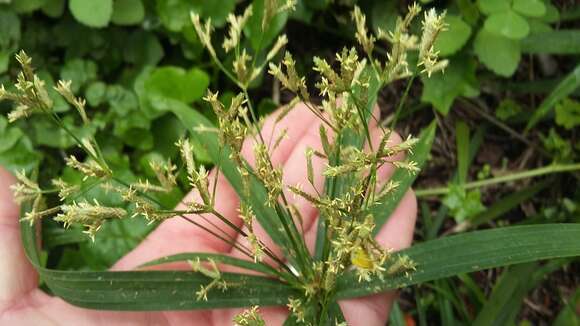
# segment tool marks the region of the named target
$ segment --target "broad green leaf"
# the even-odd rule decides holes
[[[87,83],[96,79],[97,77],[97,66],[95,62],[86,60],[78,59],[73,59],[66,62],[60,73],[60,79],[66,81],[71,80],[71,90],[76,93]]]
[[[14,11],[18,13],[28,13],[36,10],[41,8],[47,1],[48,0],[14,0],[11,5]]]
[[[506,0],[478,0],[477,2],[480,9],[483,14],[488,15],[495,13],[502,12],[506,11],[510,9],[510,2],[512,1]]]
[[[186,103],[190,103],[201,98],[204,94],[209,84],[209,76],[202,70],[195,68],[187,71],[180,67],[170,66],[156,68],[145,82],[145,90],[151,95],[155,95],[177,100]]]
[[[142,0],[115,0],[113,4],[113,12],[111,17],[111,21],[115,24],[120,25],[133,25],[138,24],[144,19],[145,15],[145,8],[143,4]]]
[[[236,4],[236,0],[207,1],[196,0],[202,4],[201,9],[201,15],[206,19],[210,18],[214,26],[219,27],[223,26],[225,24],[227,15],[234,11]]]
[[[498,228],[484,231],[476,231],[425,242],[404,250],[399,253],[406,255],[416,263],[416,271],[410,273],[409,277],[402,275],[386,278],[382,281],[378,278],[369,282],[361,283],[357,281],[358,277],[354,271],[348,273],[338,279],[337,299],[341,299],[364,296],[388,290],[448,277],[463,273],[474,272],[491,268],[547,259],[580,256],[580,224],[542,224],[536,225]]]
[[[126,47],[123,50],[123,57],[127,62],[143,66],[147,65],[156,66],[163,57],[164,55],[164,51],[162,46],[155,34],[141,30],[137,30],[130,35],[127,41]]]
[[[580,102],[567,98],[562,101],[556,105],[555,109],[556,117],[556,123],[561,126],[567,129],[571,129],[575,127],[580,125]]]
[[[14,13],[10,11],[5,10],[0,7],[0,50],[6,50],[14,48],[17,45],[21,35],[20,28],[21,26],[19,17]]]
[[[495,13],[489,16],[484,23],[484,28],[490,32],[497,35],[506,37],[513,40],[518,40],[526,37],[529,33],[530,28],[526,20],[521,16],[515,12],[510,10],[505,12]]]
[[[478,57],[485,66],[500,76],[509,77],[516,71],[521,57],[521,54],[519,42],[505,37],[496,35],[482,28],[475,38],[474,45],[474,49]]]
[[[470,0],[457,0],[456,4],[462,17],[469,25],[474,26],[476,25],[481,15],[478,6],[477,2],[474,2]]]
[[[107,26],[111,18],[113,7],[113,0],[93,0],[89,1],[83,0],[70,0],[69,4],[69,8],[74,18],[81,23],[90,27],[100,28]]]
[[[8,120],[4,116],[0,116],[0,153],[6,151],[12,147],[23,137],[23,133],[19,128],[9,125]]]
[[[4,73],[8,68],[9,62],[12,56],[12,53],[6,50],[0,50],[0,74]]]
[[[64,12],[65,6],[65,0],[47,0],[43,7],[41,8],[43,13],[48,16],[54,18],[56,18],[61,17]]]
[[[199,12],[199,6],[192,1],[182,0],[157,0],[156,5],[157,13],[162,24],[169,30],[173,32],[178,32],[184,28],[194,28],[189,21],[190,11]]]
[[[421,96],[421,100],[432,104],[442,115],[447,115],[453,103],[457,97],[462,96],[472,97],[478,95],[478,84],[475,73],[476,65],[475,60],[465,57],[457,56],[450,59],[450,63],[444,72],[434,74],[430,77],[424,76],[420,77],[423,83],[423,91]]]
[[[90,84],[85,91],[85,98],[90,106],[94,107],[98,106],[105,100],[105,96],[107,89],[107,85],[101,81],[97,81]]]
[[[539,122],[546,114],[550,112],[555,105],[557,103],[569,95],[580,86],[580,64],[575,69],[566,76],[552,91],[543,101],[533,114],[528,123],[525,130],[527,132]]]
[[[41,157],[38,152],[34,150],[30,139],[19,129],[13,125],[9,125],[7,119],[3,116],[0,115],[0,165],[13,173],[21,171],[21,170],[30,171],[38,165]]]
[[[108,85],[106,89],[105,96],[104,100],[105,100],[109,103],[111,111],[115,113],[119,117],[123,117],[127,115],[132,111],[138,109],[138,101],[134,93],[128,90],[124,87],[120,85]],[[142,120],[149,122],[149,119],[143,116]]]
[[[31,126],[27,133],[29,135],[36,145],[43,145],[56,148],[66,149],[77,145],[76,141],[63,129],[55,127],[53,121],[48,117],[44,115],[38,115],[28,118]],[[68,115],[62,118],[63,124],[78,137],[85,138],[89,137],[95,134],[100,123],[93,121],[87,125],[77,125],[73,116]]]
[[[541,0],[513,0],[513,4],[512,6],[514,10],[526,16],[533,17],[543,17],[546,13],[546,7]]]
[[[370,13],[370,17],[374,33],[378,33],[379,28],[385,31],[391,31],[395,29],[397,18],[399,15],[396,1],[386,0],[388,1],[375,1],[373,5],[372,9]],[[443,33],[438,37],[442,37],[441,36],[447,33]],[[449,22],[447,16],[446,18],[446,22]]]
[[[580,30],[577,29],[563,30],[547,31],[531,34],[527,37],[521,40],[521,44],[522,52],[529,53],[539,53],[567,55],[578,54],[580,53]]]
[[[370,213],[372,213],[375,219],[376,226],[374,230],[375,234],[380,231],[382,226],[390,217],[407,191],[415,180],[417,176],[401,169],[397,169],[391,178],[392,181],[398,183],[398,187],[393,191],[384,196],[387,198],[381,198],[378,203],[369,208]],[[415,146],[412,153],[408,156],[408,160],[416,162],[419,169],[423,167],[429,155],[435,135],[436,127],[435,120],[429,126],[422,131],[418,142]]]
[[[0,75],[8,69],[8,65],[14,51],[16,51],[19,45],[20,37],[21,33],[20,32],[21,27],[19,18],[14,12],[3,10],[0,7]]]
[[[465,45],[471,34],[472,28],[458,16],[454,15],[447,15],[444,20],[448,25],[448,29],[439,35],[434,45],[436,51],[439,51],[440,56],[448,56],[453,54],[460,50]]]
[[[561,21],[561,16],[559,11],[557,7],[553,4],[549,2],[545,2],[544,4],[546,8],[546,12],[544,16],[540,18],[543,21],[547,23],[556,23]],[[564,21],[563,18],[562,21]]]

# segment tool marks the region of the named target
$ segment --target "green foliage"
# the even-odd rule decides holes
[[[8,125],[8,121],[2,116],[0,116],[0,165],[13,172],[24,170],[26,171],[30,171],[38,165],[40,161],[40,156],[33,148],[32,143],[28,137],[17,126]]]
[[[482,63],[498,75],[508,77],[514,74],[521,58],[521,51],[519,42],[508,38],[504,36],[495,34],[485,29],[481,29],[474,40],[474,49]]]
[[[463,234],[423,243],[405,251],[419,265],[410,282],[403,274],[386,282],[358,283],[353,272],[340,279],[339,299],[445,278],[414,289],[418,308],[409,312],[425,322],[434,316],[450,323],[513,324],[525,295],[549,273],[562,267],[555,262],[516,266],[504,270],[486,300],[478,274],[466,274],[481,269],[537,260],[578,255],[578,225],[546,225],[542,222],[580,222],[580,204],[574,174],[545,178],[529,184],[515,181],[486,191],[485,182],[500,169],[503,173],[555,162],[576,164],[580,148],[575,138],[580,125],[579,76],[576,57],[580,52],[580,32],[574,24],[580,10],[541,0],[460,0],[430,3],[440,9],[446,5],[448,29],[436,41],[433,48],[450,61],[443,73],[421,78],[423,88],[411,89],[410,105],[404,107],[398,129],[416,131],[434,116],[417,101],[427,103],[437,111],[439,121],[424,128],[409,158],[429,172],[432,164],[453,158],[453,136],[457,147],[457,175],[445,181],[438,171],[418,180],[421,186],[450,184],[436,191],[446,196],[423,201],[424,189],[418,190],[423,217],[415,239],[430,240],[441,234],[520,223],[536,223],[535,227],[513,227]],[[134,0],[0,0],[0,81],[10,90],[8,80],[16,77],[15,51],[22,48],[34,56],[37,75],[43,80],[63,125],[80,138],[96,138],[107,161],[124,181],[155,180],[155,174],[149,164],[169,158],[179,166],[178,186],[170,193],[156,194],[154,200],[173,208],[190,189],[175,142],[190,133],[196,163],[210,166],[228,159],[228,151],[218,147],[213,133],[196,129],[201,124],[212,129],[217,119],[201,99],[209,89],[219,89],[220,101],[228,107],[237,89],[203,49],[190,21],[190,11],[212,20],[214,45],[225,66],[230,67],[237,51],[225,54],[221,46],[227,14],[252,2],[254,14],[244,28],[241,47],[262,64],[267,50],[284,30],[288,33],[300,73],[310,67],[312,55],[324,56],[354,42],[349,1],[297,1],[297,12],[279,14],[261,31],[265,0],[238,1]],[[44,255],[33,246],[33,230],[22,224],[27,249],[47,285],[56,293],[81,306],[99,309],[143,310],[160,309],[193,309],[254,305],[285,305],[279,298],[297,294],[289,285],[269,279],[232,274],[227,277],[252,287],[248,289],[233,288],[204,302],[196,301],[193,289],[207,283],[207,278],[192,272],[82,272],[78,270],[105,270],[144,239],[158,224],[137,219],[106,222],[91,243],[78,227],[64,230],[55,221],[42,225]],[[83,175],[65,166],[61,157],[81,152],[74,138],[47,117],[37,114],[11,125],[3,115],[11,108],[0,103],[0,165],[13,172],[24,170],[48,188],[53,177],[81,186],[77,199],[123,206],[119,196],[82,181]],[[287,89],[273,87],[265,66],[249,92],[261,117],[287,101]],[[395,1],[359,1],[374,32],[392,30],[404,6]],[[267,191],[252,183],[251,200],[258,209],[258,217],[274,240],[288,249],[292,246],[274,209],[266,206]],[[399,188],[368,210],[377,215],[375,233],[387,220],[417,176],[398,169],[391,179]],[[188,253],[160,259],[149,264],[211,258],[218,262],[277,276],[263,265],[209,254]],[[86,98],[90,123],[83,124],[74,108],[52,89],[58,79],[71,80],[74,95]],[[573,310],[579,293],[563,303],[555,324],[567,325],[578,321]],[[486,163],[481,181],[469,182],[469,172],[479,171],[490,152],[500,157],[500,163]],[[392,94],[402,94],[401,85],[395,84],[378,98],[387,97],[386,116],[391,118]],[[241,195],[242,185],[235,167],[222,164],[230,181]],[[382,59],[393,44],[379,40],[374,53]],[[313,46],[303,35],[295,36],[293,28],[311,31],[318,42]],[[341,320],[340,307],[331,303],[328,315]],[[403,322],[402,304],[392,315],[393,322]],[[510,144],[496,154],[498,138]],[[452,125],[459,119],[471,122],[473,136],[465,124]],[[350,180],[341,180],[336,188],[348,187]],[[409,60],[411,67],[418,56],[410,51]],[[290,262],[295,268],[298,255],[291,253]],[[317,245],[316,257],[323,258],[323,248]],[[134,302],[120,299],[123,295],[135,296]],[[319,225],[319,237],[323,234],[324,223]],[[371,104],[377,94],[363,94],[369,96]],[[479,157],[480,144],[486,152]]]
[[[481,192],[478,190],[466,190],[460,185],[455,185],[451,184],[449,187],[449,191],[447,195],[443,200],[443,204],[449,208],[454,219],[459,223],[463,222],[475,216],[485,210],[485,206],[481,202]]]
[[[469,39],[472,32],[471,26],[466,23],[461,17],[453,15],[446,16],[446,21],[448,25],[448,30],[443,33],[437,40],[434,46],[436,50],[440,52],[440,55],[445,56],[453,55],[463,47]]]
[[[116,0],[113,4],[113,12],[111,17],[111,21],[115,24],[120,25],[133,25],[138,24],[144,20],[145,14],[145,8],[143,4],[142,0]]]
[[[449,66],[446,70],[444,74],[435,75],[430,78],[422,78],[424,89],[420,100],[430,103],[441,113],[445,115],[449,112],[454,101],[457,97],[462,96],[470,97],[477,96],[479,92],[477,79],[475,74],[476,62],[470,58],[462,56],[454,56]]]
[[[209,84],[209,76],[201,70],[196,68],[187,71],[179,67],[166,66],[157,68],[153,70],[149,77],[145,82],[145,91],[149,93],[149,96],[158,96],[177,100],[186,103],[190,103],[201,98],[205,93]]]
[[[113,11],[113,0],[96,0],[92,1],[76,0],[70,0],[69,7],[72,14],[79,22],[91,27],[99,28],[107,26],[111,18]]]
[[[516,116],[522,112],[522,109],[518,102],[508,98],[501,101],[495,111],[496,117],[504,121]]]
[[[567,129],[571,129],[579,125],[580,125],[580,102],[567,98],[563,100],[563,101],[556,105],[555,111],[556,117],[556,123],[561,126]]]

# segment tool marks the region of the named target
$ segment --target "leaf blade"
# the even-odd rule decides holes
[[[377,280],[366,283],[357,283],[355,272],[350,272],[338,280],[337,298],[342,299],[363,296],[432,280],[444,278],[463,273],[478,271],[490,268],[546,259],[562,257],[580,256],[580,224],[543,224],[541,225],[519,226],[472,232],[443,238],[422,243],[400,252],[410,258],[417,263],[417,271],[412,273],[412,278],[397,276],[383,281]]]

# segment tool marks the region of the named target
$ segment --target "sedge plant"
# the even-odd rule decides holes
[[[407,79],[411,84],[416,70],[429,76],[445,69],[447,61],[439,59],[433,45],[439,33],[445,30],[444,14],[438,14],[432,9],[424,13],[420,36],[409,31],[413,20],[420,15],[421,8],[415,4],[410,6],[405,16],[398,19],[394,30],[371,33],[366,29],[366,18],[358,7],[351,12],[360,49],[346,48],[336,54],[334,63],[314,56],[313,71],[318,76],[314,91],[308,88],[305,77],[299,74],[292,53],[282,51],[289,39],[284,35],[279,36],[271,47],[262,50],[263,41],[255,50],[244,47],[244,27],[254,12],[250,5],[240,15],[230,14],[227,18],[229,28],[220,52],[216,49],[211,20],[202,21],[199,15],[192,13],[191,20],[197,36],[217,66],[240,90],[227,107],[218,99],[218,91],[208,91],[204,99],[217,115],[217,127],[200,124],[189,126],[196,134],[214,140],[219,149],[214,163],[235,186],[240,200],[239,215],[243,221],[243,227],[232,224],[216,207],[216,177],[209,177],[206,167],[195,160],[192,139],[184,138],[176,143],[180,154],[180,162],[151,162],[156,180],[126,181],[110,167],[96,139],[75,135],[59,118],[42,80],[33,71],[31,58],[22,51],[16,57],[22,68],[13,89],[0,88],[0,98],[14,102],[16,106],[8,116],[10,122],[43,113],[75,140],[84,155],[70,155],[65,158],[66,165],[84,174],[84,182],[120,195],[127,206],[110,208],[98,202],[76,201],[79,188],[60,179],[52,180],[52,188],[43,189],[31,177],[21,173],[17,174],[19,183],[13,187],[16,201],[31,208],[22,215],[22,220],[33,225],[45,218],[52,218],[65,226],[80,225],[91,239],[108,220],[141,217],[154,224],[173,218],[182,218],[235,248],[246,260],[202,254],[185,258],[193,270],[206,280],[190,293],[198,302],[210,302],[217,294],[246,286],[243,278],[235,282],[221,269],[226,264],[264,275],[288,286],[294,294],[283,299],[295,323],[318,324],[340,323],[339,312],[334,311],[338,280],[346,273],[354,273],[359,283],[386,282],[394,278],[411,279],[419,266],[411,257],[380,246],[374,237],[377,226],[384,222],[384,216],[379,221],[375,207],[392,196],[400,185],[394,180],[381,185],[376,171],[386,164],[413,176],[421,169],[416,161],[395,159],[413,150],[419,139],[410,136],[399,144],[390,144],[392,128],[382,127],[380,139],[372,141],[367,123],[378,118],[372,114],[378,91],[396,80]],[[302,185],[283,183],[283,170],[273,164],[271,154],[282,143],[285,132],[268,143],[264,139],[254,103],[248,92],[250,86],[262,73],[268,73],[295,97],[276,114],[275,123],[280,121],[301,102],[322,122],[319,132],[322,149],[307,148],[304,155],[311,191]],[[321,214],[315,251],[311,254],[301,234],[303,217],[288,196],[297,196],[310,203]],[[199,194],[200,201],[187,202],[186,208],[178,210],[163,206],[154,195],[171,191],[185,175],[188,185]],[[80,124],[88,124],[92,116],[83,99],[72,93],[70,81],[60,81],[54,89],[78,111]],[[293,9],[294,3],[269,0],[265,3],[260,26],[263,34],[277,14]],[[263,325],[258,306],[253,305],[233,319],[239,325]],[[313,160],[324,161],[324,188],[317,188],[314,181]],[[275,253],[254,231],[258,222],[273,242],[283,249],[282,255]],[[373,50],[377,42],[388,44],[391,48],[385,57],[378,57]],[[411,67],[407,58],[410,51],[418,52],[418,69]],[[221,228],[229,228],[248,240],[243,245]],[[251,163],[241,154],[244,150],[253,152],[256,161]],[[233,54],[234,59],[229,67],[219,54]],[[55,194],[60,204],[51,207],[46,197]],[[396,110],[394,122],[402,109],[409,87]],[[156,263],[178,260],[169,258]]]

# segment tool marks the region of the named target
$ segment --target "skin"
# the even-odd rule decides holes
[[[123,312],[96,311],[75,307],[56,297],[51,297],[38,289],[38,275],[25,256],[21,243],[18,225],[19,211],[18,205],[14,202],[9,187],[16,179],[5,170],[0,167],[0,260],[2,264],[0,275],[0,324],[5,325],[179,325],[187,324],[210,325],[231,325],[233,317],[243,309],[226,309],[207,311]],[[267,142],[276,138],[282,130],[287,128],[287,136],[272,154],[272,160],[275,166],[284,168],[284,183],[294,185],[300,183],[305,191],[314,192],[312,186],[308,183],[304,152],[307,147],[321,148],[318,131],[320,123],[303,105],[299,105],[284,119],[275,125],[273,117],[267,118],[261,133]],[[162,256],[185,252],[212,252],[230,254],[237,257],[245,257],[226,244],[179,218],[174,218],[165,221],[138,246],[115,264],[112,270],[130,270],[145,262]],[[415,194],[410,190],[401,201],[398,207],[377,235],[378,242],[385,247],[398,250],[411,245],[417,210]],[[341,301],[340,305],[349,325],[385,325],[395,294],[391,292],[361,298]],[[216,209],[238,226],[243,224],[237,215],[238,199],[233,189],[222,176],[218,174]],[[304,237],[310,249],[314,246],[317,212],[307,201],[287,193],[287,198],[298,207],[303,217]],[[281,325],[289,312],[283,307],[264,307],[259,310],[268,325]],[[256,223],[254,229],[257,236],[280,257],[282,252],[272,242],[261,227]],[[323,161],[313,160],[315,178],[314,183],[319,190],[323,190]],[[379,180],[386,181],[393,173],[392,167],[385,166],[378,171]],[[370,124],[372,140],[378,142],[382,134],[374,122]],[[244,148],[244,155],[249,162],[253,162],[251,147],[252,140],[248,139]],[[176,263],[154,267],[158,269],[188,269],[186,265]],[[198,193],[192,192],[183,201],[199,200]],[[402,139],[393,132],[391,136],[391,144],[399,143]],[[218,225],[235,237],[235,233],[220,222]],[[246,244],[244,237],[237,237],[239,243]],[[206,225],[198,216],[191,216]],[[210,177],[217,171],[211,171]],[[229,271],[236,270],[223,267]]]

